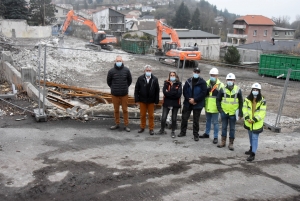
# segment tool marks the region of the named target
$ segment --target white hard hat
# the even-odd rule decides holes
[[[252,86],[252,90],[254,88],[262,90],[261,89],[261,85],[258,83],[254,83]]]
[[[226,81],[228,79],[234,79],[235,80],[236,79],[234,74],[233,73],[229,73],[226,77]]]
[[[216,68],[212,68],[209,73],[209,74],[218,75],[219,73],[218,69]]]

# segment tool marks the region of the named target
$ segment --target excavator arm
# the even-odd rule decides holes
[[[75,15],[74,10],[70,10],[67,15],[66,18],[66,19],[61,29],[61,34],[63,35],[65,31],[66,31],[70,24],[72,20],[74,20],[82,23],[86,25],[91,29],[93,33],[97,33],[98,31],[97,27],[96,26],[92,21],[79,16]]]
[[[167,25],[162,22],[163,21],[157,20],[156,24],[157,28],[157,46],[160,51],[161,51],[163,46],[162,39],[162,34],[165,33],[169,35],[171,39],[171,41],[176,43],[178,48],[179,46],[180,48],[180,41],[177,33],[174,29]]]

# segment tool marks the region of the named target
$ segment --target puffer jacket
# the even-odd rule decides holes
[[[194,78],[190,77],[185,83],[183,88],[184,102],[184,107],[188,107],[190,106],[189,99],[190,98],[194,98],[194,101],[198,104],[194,105],[193,105],[192,109],[201,109],[204,107],[205,103],[205,99],[207,91],[207,86],[205,81],[200,77],[197,83],[195,84],[194,89],[194,96],[192,97],[192,79]]]
[[[135,102],[152,103],[158,104],[159,102],[159,90],[160,90],[159,86],[158,79],[152,74],[147,87],[147,80],[145,76],[145,73],[138,78],[135,86],[135,90],[134,94]],[[146,88],[149,87],[148,89]]]
[[[109,70],[108,74],[107,75],[107,83],[108,85],[111,89],[111,94],[115,96],[124,96],[128,94],[128,89],[132,82],[132,77],[129,69],[122,64],[122,66],[117,68],[116,63],[113,68]]]
[[[164,97],[163,102],[163,106],[165,107],[169,107],[180,108],[181,106],[182,85],[182,83],[178,81],[174,82],[172,86],[172,84],[170,81],[166,80],[164,83],[163,90]]]

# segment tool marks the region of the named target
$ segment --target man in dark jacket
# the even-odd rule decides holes
[[[159,89],[160,91],[158,80],[151,72],[152,72],[152,67],[149,65],[145,65],[144,70],[145,74],[141,75],[138,79],[135,86],[135,91],[134,95],[136,104],[140,106],[140,129],[137,133],[143,133],[146,126],[146,116],[148,110],[149,131],[150,135],[154,135],[154,104],[158,104],[159,102]]]
[[[130,128],[128,126],[129,122],[128,113],[128,89],[132,82],[132,77],[130,71],[127,67],[124,66],[123,62],[122,57],[118,55],[116,58],[116,61],[113,68],[109,70],[107,77],[107,83],[110,88],[111,88],[112,100],[114,107],[114,111],[115,125],[109,128],[112,130],[118,129],[119,128],[120,120],[120,116],[119,109],[120,105],[122,105],[123,115],[125,128],[124,129],[128,132],[130,132]]]
[[[207,88],[206,82],[200,76],[200,67],[199,69],[198,67],[194,69],[193,76],[186,81],[183,88],[183,92],[184,100],[182,114],[181,131],[178,137],[181,137],[186,136],[187,124],[189,118],[192,111],[193,111],[193,130],[194,140],[197,141],[199,140],[199,120],[202,109],[204,107]]]

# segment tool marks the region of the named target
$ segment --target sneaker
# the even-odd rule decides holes
[[[167,132],[163,130],[160,129],[158,132],[159,133],[155,133],[158,135],[162,135],[167,134]]]
[[[203,135],[199,135],[199,138],[209,138],[209,135],[205,133]]]
[[[187,135],[183,133],[182,133],[181,133],[176,136],[181,137],[183,137]]]
[[[214,138],[213,140],[213,144],[217,144],[218,142],[218,138]]]
[[[173,130],[171,133],[171,137],[174,138],[176,137],[175,132]]]
[[[117,124],[115,125],[110,127],[111,130],[115,130],[119,128],[119,125]]]
[[[125,127],[124,128],[124,129],[126,132],[130,132],[130,128],[127,126]]]

